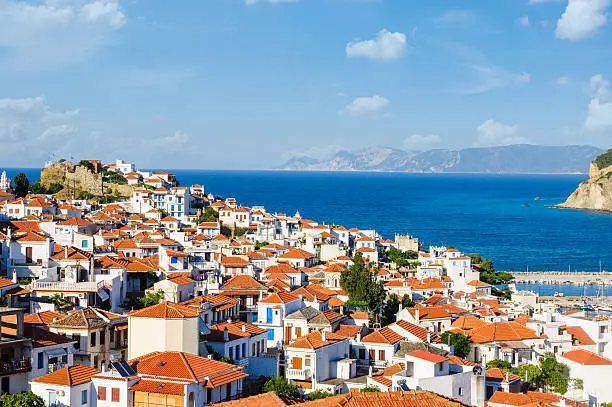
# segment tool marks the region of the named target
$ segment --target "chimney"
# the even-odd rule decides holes
[[[241,328],[242,328],[242,332],[245,333],[246,333],[246,324],[247,323],[243,324]]]
[[[357,333],[356,338],[356,342],[359,343],[361,342],[361,330]]]
[[[369,368],[368,376],[369,376],[371,377],[373,373],[373,368],[371,365]]]
[[[415,308],[415,318],[417,322],[418,323],[420,319],[420,312],[419,308]]]
[[[12,272],[12,281],[13,283],[17,283],[18,281],[17,277],[17,273],[16,269],[13,269]]]
[[[224,342],[230,341],[229,340],[229,334],[228,329],[229,328],[225,327],[223,333]]]
[[[321,335],[321,339],[324,343],[326,340],[326,332],[327,331],[323,330]]]
[[[566,407],[566,402],[565,398],[561,398],[559,403],[559,407]]]
[[[508,384],[509,382],[509,374],[507,371],[506,374],[505,379]]]
[[[301,302],[303,299],[303,295],[301,294],[299,294],[298,297]]]
[[[66,260],[68,257],[68,246],[67,244],[64,248],[64,254]]]
[[[426,339],[427,343],[431,343],[431,334],[428,330],[427,334],[427,338]]]
[[[318,296],[314,295],[314,302],[317,303],[317,297]]]

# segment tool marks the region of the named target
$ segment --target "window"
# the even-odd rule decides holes
[[[82,248],[88,248],[88,242],[87,240],[83,240],[82,243]]]
[[[229,356],[230,360],[233,360],[233,347],[229,347]]]
[[[90,338],[90,346],[96,346],[96,332],[92,332]]]
[[[243,358],[247,357],[247,345],[248,344],[244,343],[242,345],[242,356]]]
[[[310,367],[311,365],[311,357],[310,355],[306,355],[305,360],[305,365],[306,367]]]
[[[81,405],[84,405],[88,403],[88,391],[86,390],[82,390],[81,393]]]
[[[444,363],[445,362],[442,362],[438,364],[438,369],[441,373],[443,371]]]
[[[266,323],[271,324],[273,319],[273,309],[271,308],[267,308],[266,319]]]
[[[176,264],[178,261],[176,257],[172,257],[171,259],[171,263],[174,264]]]
[[[106,333],[105,330],[102,330],[100,333],[100,341],[101,345],[105,345],[106,341],[105,340]]]
[[[44,368],[44,354],[43,352],[39,352],[37,355],[37,368],[40,369]]]
[[[383,350],[379,350],[379,354],[378,356],[380,361],[386,360],[385,359],[385,351]]]
[[[98,393],[98,400],[106,401],[106,387],[102,386],[99,386],[97,391]]]
[[[273,341],[274,339],[274,330],[271,329],[269,330],[268,331],[267,339],[270,341]]]
[[[75,333],[72,334],[72,339],[76,341],[76,343],[74,345],[75,349],[80,349],[80,335]]]
[[[460,387],[458,389],[458,394],[459,396],[463,396],[463,389],[464,388]]]
[[[112,392],[111,399],[112,402],[119,402],[120,400],[120,389],[118,388],[112,388]]]
[[[256,352],[256,343],[252,343],[252,349],[251,356],[255,356],[257,355]],[[259,345],[259,342],[257,342],[257,345]]]

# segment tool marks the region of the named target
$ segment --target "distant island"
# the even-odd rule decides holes
[[[427,173],[469,173],[522,174],[551,173],[555,174],[568,173],[587,173],[588,168],[587,164],[606,150],[591,146],[543,146],[518,144],[508,146],[481,148],[468,148],[459,150],[435,149],[424,151],[409,151],[388,147],[375,147],[352,151],[338,151],[330,159],[320,160],[305,156],[293,157],[276,169],[282,170],[305,171],[377,171]]]
[[[563,208],[582,209],[604,211],[612,211],[612,148],[606,152],[596,157],[591,163],[589,171],[589,178],[578,186],[578,188],[570,195],[566,201],[558,206]]]

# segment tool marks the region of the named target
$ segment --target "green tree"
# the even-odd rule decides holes
[[[464,358],[468,356],[471,350],[471,343],[469,339],[463,334],[446,331],[441,336],[443,343],[453,346],[454,354],[459,357]]]
[[[414,306],[414,303],[409,294],[404,294],[404,296],[402,298],[401,303],[403,308],[410,308]]]
[[[26,175],[23,172],[16,175],[13,181],[13,190],[17,198],[18,197],[25,197],[28,193],[30,185],[29,181]]]
[[[164,296],[164,294],[162,290],[158,290],[157,292],[147,292],[144,297],[138,298],[137,301],[141,307],[145,308],[148,307],[158,304],[163,300]]]
[[[550,354],[545,354],[540,361],[540,368],[542,372],[542,383],[547,390],[557,393],[564,394],[567,392],[569,382],[568,369],[566,365],[557,361],[554,355]]]
[[[400,300],[396,294],[391,294],[388,298],[383,307],[382,315],[382,319],[383,325],[387,325],[396,321],[396,315],[399,310]]]
[[[234,236],[239,237],[244,236],[248,231],[248,227],[236,227],[234,231]]]
[[[95,169],[93,164],[90,161],[86,160],[82,160],[75,166],[79,166],[87,168],[89,171],[93,173]]]
[[[369,269],[365,263],[361,253],[357,253],[354,257],[352,265],[346,270],[341,273],[341,285],[343,289],[349,293],[349,300],[354,303],[357,302],[363,302],[367,303],[368,309],[372,311],[378,312],[379,308],[383,303],[386,295],[384,288],[384,283],[376,281],[374,274]]]
[[[297,386],[290,383],[282,377],[275,377],[273,378],[269,378],[265,383],[263,387],[264,392],[271,392],[271,391],[297,399],[301,397],[300,392]]]
[[[259,242],[261,241],[256,241],[255,244],[255,250],[259,250],[263,247],[267,246],[270,243],[266,241]]]
[[[217,211],[212,208],[208,207],[202,211],[202,213],[198,219],[198,223],[207,222],[214,222],[218,221],[219,215]]]
[[[476,254],[468,254],[473,264],[479,265],[480,276],[480,280],[486,283],[490,284],[494,284],[507,283],[512,280],[513,277],[512,274],[505,272],[497,272],[492,261],[486,258],[480,256]]]
[[[4,394],[0,399],[2,407],[45,407],[45,403],[43,399],[31,391],[27,391],[22,393],[12,394]]]
[[[374,385],[368,385],[361,389],[360,388],[360,392],[379,392],[381,391],[380,388]]]
[[[395,264],[399,267],[404,267],[408,264],[408,260],[404,257],[404,253],[400,250],[394,247],[390,247],[387,253],[387,256],[388,260]]]
[[[494,359],[487,362],[487,368],[498,368],[512,372],[513,371],[513,367],[511,362],[499,359]]]
[[[332,396],[332,394],[324,390],[319,389],[312,392],[308,394],[307,399],[310,401],[314,400],[323,399]]]
[[[541,382],[543,372],[538,366],[530,364],[520,365],[517,369],[514,369],[514,373],[520,376],[523,381],[529,383],[529,390],[536,390]]]

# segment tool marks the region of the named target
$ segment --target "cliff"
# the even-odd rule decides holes
[[[72,197],[81,198],[90,195],[98,197],[105,195],[113,195],[130,196],[133,189],[132,186],[102,182],[102,175],[93,173],[83,166],[76,166],[71,163],[67,162],[55,163],[42,169],[41,172],[39,183],[46,188],[50,188],[54,184],[60,184],[63,188],[55,194],[60,199],[68,199]]]
[[[558,206],[564,208],[582,209],[604,211],[612,211],[612,149],[597,157],[590,165],[589,174],[589,178],[578,186],[578,188],[568,197],[566,201]]]

